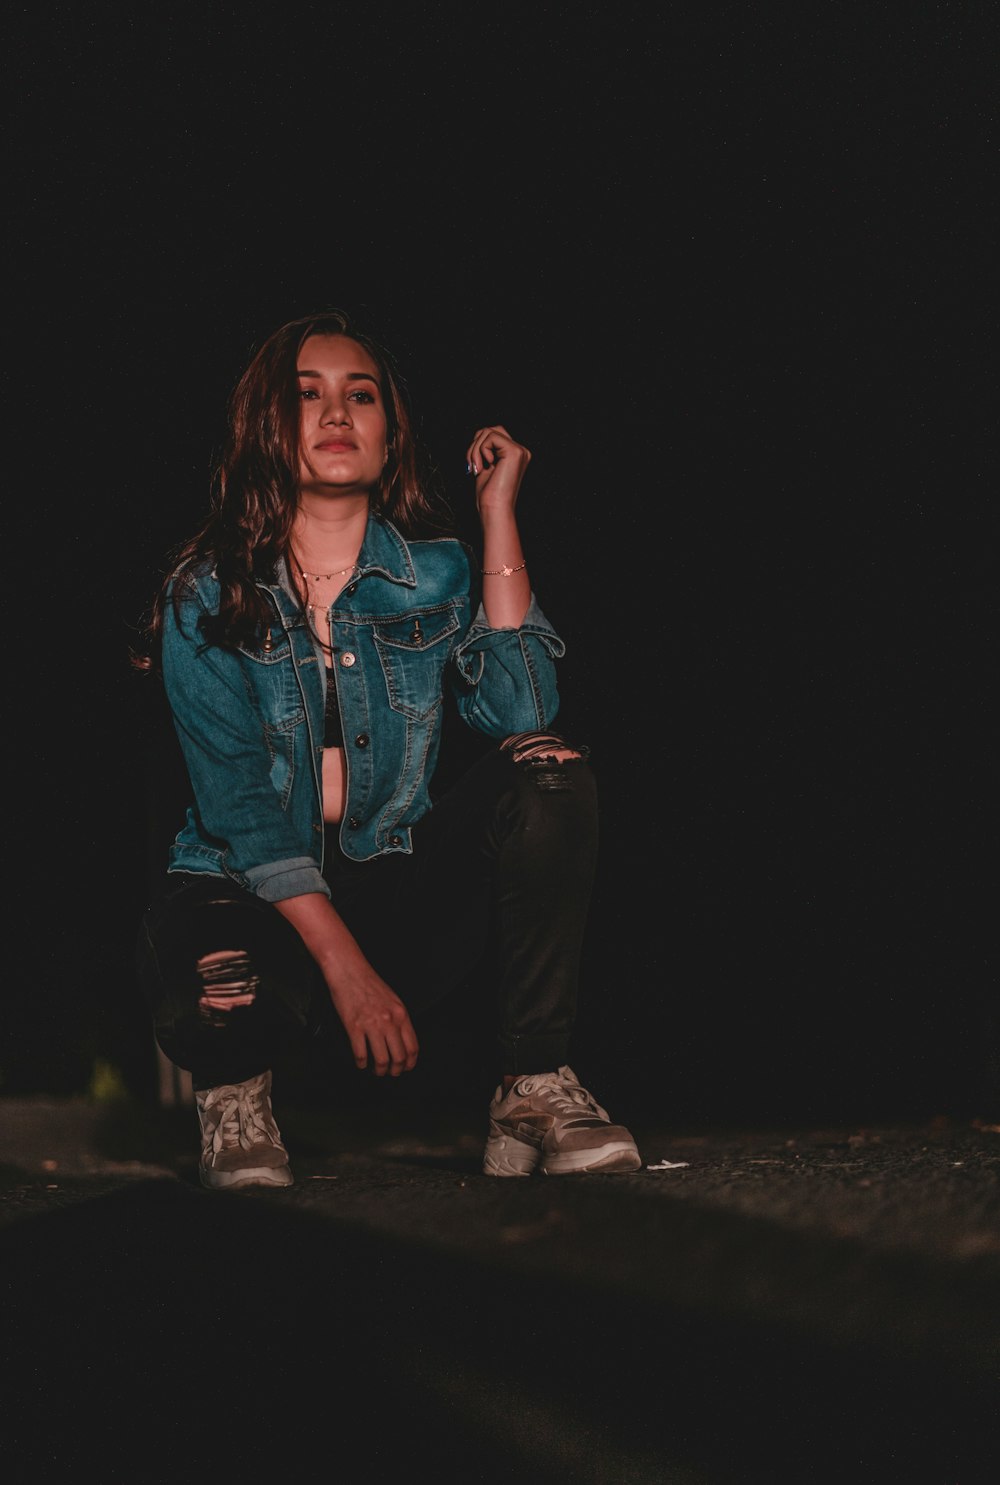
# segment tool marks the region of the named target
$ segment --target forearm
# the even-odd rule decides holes
[[[492,628],[519,628],[530,603],[531,586],[516,520],[512,511],[490,512],[485,510],[481,512],[483,530],[482,591],[483,605]]]
[[[370,972],[370,966],[358,943],[328,898],[321,893],[307,893],[275,902],[274,906],[296,931],[330,986]]]

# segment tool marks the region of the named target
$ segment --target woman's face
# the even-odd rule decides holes
[[[378,369],[368,352],[354,340],[344,335],[314,335],[304,341],[297,361],[301,403],[300,438],[300,489],[319,494],[367,493],[375,486],[385,464],[387,423]]]

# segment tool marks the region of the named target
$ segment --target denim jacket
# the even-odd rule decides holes
[[[345,855],[357,859],[412,850],[411,828],[431,807],[429,787],[439,753],[445,697],[452,697],[465,724],[492,739],[551,725],[559,706],[554,663],[566,648],[533,599],[518,629],[492,629],[473,593],[474,574],[468,547],[452,538],[407,542],[387,520],[370,516],[355,574],[330,607],[331,640],[347,770],[347,800],[338,838]],[[180,604],[166,606],[162,658],[165,686],[195,799],[170,850],[169,870],[224,875],[268,901],[329,890],[322,875],[324,835],[321,771],[325,692],[324,665],[300,606],[281,581],[260,584],[274,610],[274,622],[259,643],[230,650],[205,643],[197,626],[201,615],[218,611],[219,585],[210,563],[182,567],[171,580]]]

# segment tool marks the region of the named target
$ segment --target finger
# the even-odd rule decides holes
[[[396,1077],[405,1069],[406,1058],[400,1041],[395,1036],[369,1036],[369,1044],[371,1048],[371,1067],[375,1076],[382,1077],[389,1075]]]
[[[407,1016],[399,1026],[393,1026],[383,1034],[369,1035],[369,1044],[372,1050],[372,1064],[375,1075],[397,1077],[404,1071],[412,1070],[416,1063],[419,1051],[419,1044],[411,1022]]]
[[[377,1047],[373,1045],[370,1062],[372,1074],[380,1078],[385,1077],[390,1068],[390,1059],[384,1044]]]
[[[513,444],[514,440],[504,425],[489,425],[477,430],[466,452],[467,465],[472,473],[478,473],[495,462],[496,453],[505,441]]]
[[[415,1065],[418,1048],[415,1034],[407,1018],[405,1025],[395,1028],[387,1038],[387,1048],[389,1056],[389,1071],[392,1077],[398,1077],[403,1071],[410,1070]]]
[[[419,1042],[412,1024],[408,1019],[402,1030],[402,1036],[405,1052],[404,1070],[411,1070],[415,1067],[419,1053]]]
[[[482,440],[488,430],[478,429],[468,447],[466,453],[467,467],[471,473],[479,474],[483,468],[482,449]]]
[[[497,457],[502,455],[505,445],[510,445],[514,442],[507,430],[500,425],[491,425],[485,429],[479,443],[483,464],[495,463]]]

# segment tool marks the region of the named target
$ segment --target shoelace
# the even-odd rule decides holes
[[[256,1090],[242,1087],[225,1097],[220,1096],[216,1102],[227,1104],[212,1137],[212,1151],[216,1154],[223,1150],[237,1145],[246,1150],[262,1142],[260,1138],[253,1138],[255,1134],[267,1142],[274,1143],[278,1132],[257,1101]],[[213,1106],[210,1101],[206,1106],[206,1112]]]
[[[605,1122],[610,1122],[609,1116],[588,1091],[577,1082],[552,1074],[527,1079],[520,1085],[525,1094],[533,1092],[536,1088],[545,1090],[547,1103],[559,1113],[578,1116],[581,1106]]]

